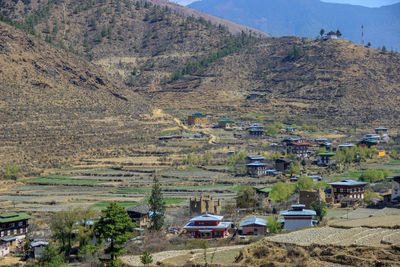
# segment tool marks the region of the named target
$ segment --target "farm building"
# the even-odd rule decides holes
[[[191,198],[190,199],[190,213],[191,215],[198,214],[210,213],[211,214],[220,214],[221,212],[222,206],[221,199],[220,199],[216,202],[215,203],[212,196],[202,196],[198,198],[197,197]]]
[[[377,144],[378,146],[378,141],[373,139],[365,139],[357,143],[357,146],[359,146],[371,148],[376,148]]]
[[[286,158],[280,158],[275,160],[275,167],[278,171],[282,172],[286,172],[290,167],[290,164],[294,161]]]
[[[379,127],[374,129],[376,134],[382,135],[387,134],[388,134],[388,128],[384,127]]]
[[[248,128],[249,129],[263,129],[264,127],[264,125],[260,123],[255,123],[251,124]]]
[[[256,162],[260,162],[265,160],[264,156],[260,155],[250,155],[246,157],[246,162],[249,163]]]
[[[240,222],[240,226],[242,229],[242,234],[245,235],[264,235],[267,231],[267,223],[264,219],[258,218],[249,218]]]
[[[393,176],[395,177],[391,177],[387,178],[392,180],[392,188],[391,201],[396,201],[400,202],[400,176]]]
[[[207,123],[207,116],[205,114],[201,113],[194,113],[188,116],[188,125],[196,125],[194,126],[202,125],[206,125]]]
[[[228,118],[224,118],[224,119],[218,121],[218,127],[221,128],[230,128],[234,126],[235,121]]]
[[[292,133],[296,131],[297,127],[286,127],[286,132],[288,133]]]
[[[337,154],[333,152],[323,152],[325,153],[320,153],[318,154],[318,158],[317,165],[322,166],[329,166],[334,164],[336,162],[333,159],[333,157]]]
[[[340,202],[344,199],[356,199],[360,200],[364,198],[365,187],[368,183],[364,182],[360,182],[352,180],[345,180],[338,182],[330,183],[328,184],[332,186],[332,192],[335,204]]]
[[[148,224],[150,220],[150,208],[148,205],[144,205],[142,204],[136,206],[128,207],[126,210],[129,216],[132,220],[134,222],[135,222],[138,227],[143,228],[147,228]]]
[[[229,234],[229,230],[231,227],[231,222],[222,222],[223,216],[209,214],[206,213],[202,215],[192,218],[189,223],[186,224],[183,228],[189,236],[196,238],[226,238]]]
[[[49,245],[49,243],[45,241],[36,241],[31,243],[31,247],[33,250],[33,258],[36,259],[41,258],[42,254],[42,252],[43,248]]]
[[[284,227],[286,230],[290,230],[290,231],[302,228],[307,227],[313,226],[312,218],[317,214],[314,210],[305,209],[305,205],[301,204],[296,204],[298,205],[292,205],[292,209],[288,210],[280,211],[280,215],[284,217]]]
[[[267,171],[267,165],[264,163],[257,161],[254,162],[246,164],[247,172],[251,175],[265,175]]]
[[[295,138],[290,137],[292,138],[287,138],[283,140],[282,139],[282,144],[286,146],[288,146],[294,143],[296,143],[300,141],[299,139]]]
[[[352,148],[356,145],[348,143],[347,143],[343,144],[341,144],[338,146],[339,150],[342,150]]]

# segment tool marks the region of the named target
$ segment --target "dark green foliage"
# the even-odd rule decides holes
[[[123,207],[118,206],[116,203],[111,203],[102,213],[100,220],[96,223],[95,230],[102,240],[109,240],[109,246],[105,250],[106,254],[110,255],[111,259],[106,262],[112,266],[117,266],[121,264],[121,261],[116,258],[124,252],[124,246],[130,237],[132,233],[135,226],[128,214]]]
[[[326,30],[322,29],[320,31],[320,36],[322,37],[324,35],[325,31]]]
[[[280,222],[278,222],[278,218],[274,216],[269,216],[268,218],[268,222],[267,226],[269,233],[278,233],[280,232],[282,227]]]
[[[389,170],[388,170],[369,169],[362,174],[361,173],[360,180],[363,181],[373,183],[380,182],[384,180],[385,178],[390,176],[391,174]]]
[[[321,201],[315,201],[311,204],[311,208],[316,211],[317,216],[320,221],[327,215],[327,206],[325,202]]]
[[[254,208],[255,206],[255,196],[256,192],[255,191],[252,187],[248,186],[247,186],[240,188],[240,189],[237,193],[236,199],[237,207],[240,208]]]
[[[151,195],[149,199],[150,211],[153,213],[150,219],[150,225],[149,229],[152,230],[160,231],[162,228],[164,224],[165,212],[165,204],[163,200],[163,196],[161,190],[161,186],[157,177],[153,177],[153,185]]]
[[[141,262],[141,263],[145,265],[145,266],[149,264],[153,263],[153,259],[151,253],[147,251],[144,251],[141,257],[140,256]]]
[[[0,176],[2,179],[13,180],[17,180],[18,176],[19,168],[15,165],[7,165],[5,170],[3,171],[5,172],[0,173],[2,175]]]

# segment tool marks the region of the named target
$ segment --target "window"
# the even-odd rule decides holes
[[[19,221],[21,222],[18,222],[18,226],[22,226],[23,225],[23,221]]]

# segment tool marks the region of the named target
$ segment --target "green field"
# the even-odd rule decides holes
[[[149,187],[144,187],[142,188],[117,188],[117,189],[113,191],[113,193],[118,194],[133,194],[131,193],[138,194],[150,194],[151,192],[151,188]]]
[[[400,160],[392,160],[387,162],[384,164],[391,165],[400,165]]]

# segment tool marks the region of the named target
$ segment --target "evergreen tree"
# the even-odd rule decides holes
[[[320,31],[320,36],[322,37],[324,35],[325,31],[326,30],[322,29]]]
[[[341,37],[342,35],[342,34],[339,29],[338,31],[337,29],[336,33],[337,37]]]
[[[161,190],[161,186],[157,177],[155,176],[153,179],[153,185],[150,198],[149,197],[150,212],[152,212],[150,220],[150,225],[149,229],[152,230],[157,230],[157,231],[161,230],[164,224],[165,212],[165,204],[163,200],[163,196]]]
[[[315,202],[311,203],[311,208],[316,211],[316,214],[320,221],[327,215],[327,206],[325,202],[321,201],[313,201]]]
[[[141,263],[145,265],[145,266],[150,264],[153,263],[153,259],[151,253],[147,251],[144,251],[141,257],[140,256],[141,262]]]
[[[109,240],[109,247],[105,249],[105,253],[110,255],[111,259],[106,261],[112,266],[119,266],[123,263],[116,258],[124,252],[123,247],[130,237],[132,233],[135,226],[128,214],[123,207],[118,206],[116,203],[111,203],[106,209],[102,211],[101,219],[97,223],[95,227],[96,231],[100,236],[101,240]]]

